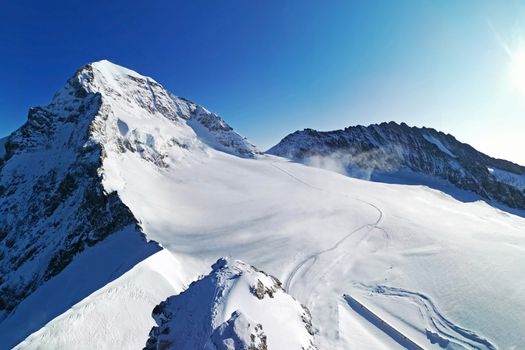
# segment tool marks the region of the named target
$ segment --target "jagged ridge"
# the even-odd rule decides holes
[[[512,208],[525,209],[525,167],[503,160],[493,158],[476,150],[468,144],[461,143],[453,136],[428,128],[410,127],[404,123],[399,124],[392,122],[363,126],[348,127],[343,130],[321,132],[310,129],[295,132],[287,136],[279,143],[267,152],[300,161],[307,161],[313,157],[330,157],[352,173],[360,175],[355,169],[363,170],[368,176],[373,172],[392,173],[402,169],[406,169],[445,180],[461,189],[470,191],[488,200],[493,200]]]

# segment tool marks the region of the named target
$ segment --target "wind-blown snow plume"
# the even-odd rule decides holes
[[[379,171],[386,172],[395,171],[401,167],[401,160],[399,155],[401,151],[399,147],[395,147],[393,152],[382,149],[374,149],[363,152],[353,149],[346,150],[345,152],[341,151],[337,151],[327,154],[312,155],[305,157],[303,161],[305,164],[357,178],[366,180],[370,180],[375,171]]]

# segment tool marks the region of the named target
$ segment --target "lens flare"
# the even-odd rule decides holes
[[[513,88],[517,91],[525,95],[525,48],[520,48],[511,54],[510,60],[509,73],[511,83]]]

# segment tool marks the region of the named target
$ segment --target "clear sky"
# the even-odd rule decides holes
[[[443,1],[326,1],[308,0],[248,1],[244,0],[208,1],[74,1],[20,1],[2,1],[0,13],[0,136],[7,134],[24,123],[29,106],[46,104],[55,92],[75,70],[86,63],[104,58],[151,76],[177,95],[186,97],[219,114],[236,129],[265,150],[290,132],[308,127],[325,130],[392,120],[418,126],[428,126],[447,132],[489,154],[525,164],[525,42],[521,44],[521,36],[525,34],[525,3],[521,1]]]

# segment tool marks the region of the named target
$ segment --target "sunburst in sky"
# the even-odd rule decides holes
[[[25,7],[16,2],[4,2],[0,17],[0,138],[24,123],[29,106],[46,104],[52,95],[77,68],[91,61],[107,59],[155,78],[175,94],[189,98],[218,113],[237,130],[263,149],[273,145],[290,132],[308,127],[323,130],[394,120],[412,125],[432,127],[451,134],[489,155],[525,164],[525,42],[522,38],[525,26],[525,3],[521,1],[420,1],[358,1],[334,0],[329,4],[313,0],[289,0],[206,2],[91,0],[89,12],[77,2],[30,0]]]
[[[510,83],[511,83],[514,90],[522,94],[525,98],[525,47],[521,42],[516,49],[512,50],[507,47],[506,50],[509,56],[509,71],[508,71]]]

